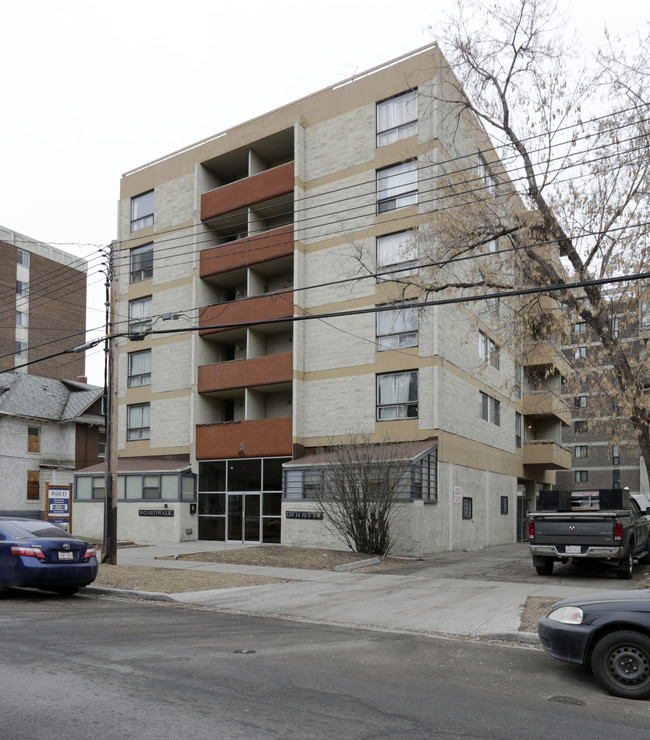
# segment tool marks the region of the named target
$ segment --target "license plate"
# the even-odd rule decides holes
[[[565,546],[565,553],[568,554],[581,554],[581,547],[579,546]]]
[[[73,552],[59,552],[58,555],[58,559],[61,560],[73,560],[74,556]]]

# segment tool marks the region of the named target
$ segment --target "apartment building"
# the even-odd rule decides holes
[[[28,372],[47,377],[73,379],[84,377],[85,361],[83,353],[50,357],[85,341],[86,317],[86,262],[50,245],[42,243],[4,227],[0,227],[0,371]]]
[[[431,45],[124,174],[119,209],[119,253],[116,259],[120,327],[129,336],[119,340],[118,477],[118,536],[151,541],[200,539],[341,547],[323,524],[311,492],[322,471],[322,449],[360,434],[375,444],[390,444],[408,456],[410,482],[400,503],[396,553],[411,554],[516,542],[538,489],[554,484],[556,470],[570,467],[569,453],[561,446],[561,429],[570,417],[554,391],[565,371],[560,355],[542,341],[530,349],[524,375],[537,381],[529,388],[506,343],[497,338],[488,303],[441,305],[426,301],[422,285],[404,288],[404,276],[421,272],[420,238],[439,207],[438,178],[445,162],[458,162],[490,194],[495,183],[510,188],[482,130],[432,101],[450,70],[436,45]],[[74,516],[88,534],[101,531],[101,470],[89,469],[77,474]]]
[[[571,410],[571,423],[563,429],[563,443],[571,452],[572,462],[570,470],[558,472],[556,484],[560,490],[592,490],[604,488],[626,488],[645,506],[650,505],[650,489],[645,463],[641,455],[633,427],[625,420],[623,410],[614,399],[618,396],[609,365],[602,359],[601,346],[585,322],[576,317],[571,323],[570,333],[563,349],[567,362],[574,366],[571,376],[574,380],[563,388],[564,399]],[[631,364],[641,368],[650,330],[650,301],[639,295],[636,288],[630,288],[626,291],[611,293],[609,301],[610,323],[612,333],[627,346]],[[615,393],[608,393],[611,387]]]

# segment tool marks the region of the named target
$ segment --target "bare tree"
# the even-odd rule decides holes
[[[437,208],[426,228],[420,230],[420,256],[429,267],[419,271],[418,286],[429,294],[443,291],[466,295],[479,292],[509,295],[499,318],[492,318],[522,350],[538,339],[558,338],[576,322],[583,322],[598,353],[597,361],[580,358],[576,368],[613,403],[632,426],[646,463],[650,462],[650,362],[645,332],[650,336],[650,254],[647,231],[650,220],[650,75],[650,36],[631,47],[606,37],[604,47],[593,59],[582,58],[574,41],[563,43],[565,23],[550,0],[504,0],[498,3],[476,0],[462,3],[440,42],[453,70],[440,69],[441,82],[430,104],[438,106],[448,131],[466,148],[471,136],[487,145],[469,158],[449,150],[438,164]],[[628,312],[628,331],[613,331],[613,316],[618,311]],[[628,342],[631,331],[645,341]],[[522,294],[529,288],[547,293]]]
[[[341,538],[354,552],[384,556],[394,546],[394,527],[396,515],[396,504],[403,495],[408,499],[410,491],[408,474],[411,462],[409,443],[372,443],[366,437],[350,436],[341,442],[320,450],[317,455],[321,460],[321,485],[315,488],[312,497],[324,514],[324,525],[335,535]]]

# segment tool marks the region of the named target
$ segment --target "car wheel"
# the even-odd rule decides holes
[[[553,571],[554,561],[547,557],[542,565],[536,565],[536,570],[539,575],[551,575]]]
[[[630,547],[627,551],[616,573],[618,578],[621,579],[628,580],[632,578],[633,572],[633,557],[632,548]]]
[[[596,645],[591,656],[591,669],[596,680],[604,689],[615,696],[633,699],[645,699],[650,697],[650,638],[641,633],[633,631],[618,631],[606,635]]]

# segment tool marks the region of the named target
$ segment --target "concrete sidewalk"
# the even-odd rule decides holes
[[[233,548],[222,543],[201,541],[186,543],[160,544],[119,549],[118,564],[194,570],[206,572],[241,573],[287,578],[289,582],[257,586],[170,594],[144,594],[140,592],[127,592],[131,595],[205,606],[254,615],[290,618],[360,627],[501,639],[536,643],[537,634],[519,632],[520,620],[527,598],[533,596],[562,598],[607,589],[608,584],[596,584],[591,588],[543,582],[535,583],[503,582],[436,576],[433,567],[408,575],[387,575],[375,573],[338,572],[195,562],[184,560],[159,560],[176,554]],[[467,557],[480,558],[482,553],[468,553]]]

